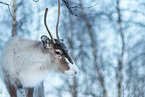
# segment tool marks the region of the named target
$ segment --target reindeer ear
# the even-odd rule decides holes
[[[42,47],[45,51],[46,50],[50,48],[52,48],[51,40],[46,36],[44,34],[42,37],[41,35],[41,41]]]

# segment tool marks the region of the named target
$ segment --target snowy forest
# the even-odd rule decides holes
[[[71,56],[75,61],[80,70],[79,75],[72,77],[68,77],[63,74],[59,74],[54,72],[48,74],[44,81],[45,97],[145,97],[145,0],[60,0],[60,13],[59,34],[60,38],[64,40],[64,42],[68,49],[68,51]],[[1,55],[4,46],[10,37],[17,35],[25,38],[31,40],[36,40],[40,41],[40,37],[43,35],[49,36],[44,25],[44,18],[45,8],[48,8],[47,21],[48,26],[51,31],[52,35],[56,38],[55,30],[57,20],[58,12],[58,0],[0,0],[0,53]],[[0,79],[0,97],[10,97],[8,93],[4,83]]]

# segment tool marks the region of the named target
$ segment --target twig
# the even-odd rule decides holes
[[[4,2],[0,1],[0,4],[6,5],[8,7],[8,11],[9,11],[11,17],[13,18],[13,16],[11,12],[10,6],[11,5],[6,2]],[[19,24],[17,20],[15,21],[17,22],[19,28],[21,29],[19,30],[23,30]]]
[[[98,3],[94,3],[96,4],[86,7],[82,7],[82,8],[83,9],[95,7]],[[72,8],[81,8],[80,6],[75,6],[73,7],[69,7]]]
[[[32,0],[36,3],[40,0]]]

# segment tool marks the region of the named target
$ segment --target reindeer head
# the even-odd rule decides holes
[[[47,36],[44,36],[46,35],[41,36],[41,40],[43,49],[48,52],[50,53],[51,57],[51,63],[52,65],[55,64],[54,66],[54,70],[56,69],[57,72],[59,72],[63,73],[67,75],[73,75],[78,73],[79,71],[78,67],[75,64],[73,60],[69,55],[67,50],[66,47],[61,39],[59,39],[58,32],[59,17],[60,15],[60,4],[59,2],[58,14],[58,18],[56,28],[57,39],[54,39],[51,34],[47,26],[46,21],[46,17],[48,9],[46,7],[44,19],[44,23],[49,34],[51,38],[50,40]]]
[[[43,49],[50,54],[51,58],[50,56],[51,66],[52,64],[51,68],[52,66],[54,71],[55,69],[55,71],[63,73],[67,75],[73,75],[78,73],[79,71],[78,67],[76,66],[72,58],[69,56],[68,51],[66,48],[66,47],[62,41],[58,39],[54,39],[55,43],[53,43],[53,41],[46,36],[44,34],[42,37],[41,35],[41,40]]]

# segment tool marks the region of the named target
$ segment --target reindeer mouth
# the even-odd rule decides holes
[[[73,70],[68,70],[64,72],[65,75],[70,76],[74,76],[78,75],[78,72],[77,72]]]
[[[67,69],[64,73],[67,75],[74,76],[78,75],[79,71],[78,67],[74,64],[70,64],[72,65],[70,67],[68,71]]]
[[[76,76],[78,74],[72,74],[70,75],[66,75],[67,78],[71,78]]]
[[[74,76],[78,74],[79,73],[79,69],[73,61],[73,64],[70,62],[69,61],[66,57],[65,60],[68,64],[69,68],[69,69],[64,72],[67,76],[68,75],[72,76],[73,75]]]

